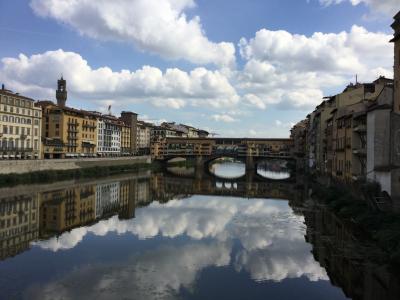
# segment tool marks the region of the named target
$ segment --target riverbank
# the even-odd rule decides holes
[[[68,159],[52,159],[30,160],[0,160],[0,175],[16,174],[20,174],[44,171],[61,171],[83,169],[97,167],[104,167],[123,166],[139,164],[151,164],[151,156],[135,156],[133,157],[100,158],[90,158]]]
[[[379,194],[379,186],[369,183],[361,184],[355,188],[336,183],[326,186],[314,181],[312,185],[312,198],[325,204],[336,215],[341,219],[353,225],[374,242],[388,255],[388,262],[394,266],[400,266],[400,218],[399,214],[393,211],[380,211],[368,200]]]
[[[13,186],[21,184],[44,183],[73,179],[90,178],[101,177],[124,173],[134,172],[146,170],[160,170],[160,165],[156,162],[151,161],[150,157],[137,157],[129,159],[125,158],[121,159],[97,159],[82,161],[54,160],[49,160],[35,161],[39,167],[25,169],[18,172],[5,173],[2,164],[0,163],[0,187],[7,186]],[[16,168],[17,166],[24,167],[24,163],[17,162],[13,168]],[[46,167],[51,165],[51,169]],[[54,161],[53,166],[51,164]]]

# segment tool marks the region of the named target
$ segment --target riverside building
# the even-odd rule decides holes
[[[23,96],[8,90],[2,85],[0,92],[0,159],[36,159],[40,158],[41,148],[41,129],[42,113],[40,108],[35,107],[33,99]]]
[[[58,158],[89,157],[95,157],[97,152],[97,115],[92,112],[71,108],[66,106],[67,95],[66,82],[62,77],[58,82],[58,88],[56,92],[57,105],[50,101],[39,101],[36,105],[42,108],[43,116],[42,134],[43,136],[43,158],[49,159]]]
[[[98,154],[101,156],[121,156],[121,146],[122,128],[124,123],[114,116],[110,115],[101,115],[98,120]]]

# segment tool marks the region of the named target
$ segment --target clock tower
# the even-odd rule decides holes
[[[56,93],[57,105],[60,107],[65,107],[67,98],[66,81],[66,79],[65,81],[61,75],[61,79],[58,80],[58,85]]]

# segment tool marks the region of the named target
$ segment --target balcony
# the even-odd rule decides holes
[[[68,139],[71,140],[76,140],[79,138],[76,136],[68,136]]]
[[[79,123],[71,122],[66,123],[70,126],[73,126],[78,127],[79,125]]]
[[[75,128],[68,128],[68,132],[71,133],[78,133],[78,130]]]

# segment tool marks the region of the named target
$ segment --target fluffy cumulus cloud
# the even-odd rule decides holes
[[[233,66],[235,59],[235,49],[233,44],[224,42],[218,43],[211,42],[206,36],[201,24],[199,17],[187,18],[185,11],[195,6],[194,0],[99,0],[95,1],[87,0],[31,0],[31,6],[36,14],[42,17],[52,18],[75,29],[80,33],[99,40],[121,41],[131,43],[140,49],[154,53],[169,59],[184,59],[197,64],[205,64],[212,63],[222,66]]]
[[[188,241],[173,248],[165,247],[135,257],[129,262],[124,261],[124,267],[102,266],[93,272],[98,276],[90,290],[96,290],[102,283],[107,282],[107,291],[156,291],[158,295],[170,291],[178,292],[181,287],[188,288],[194,283],[197,273],[205,268],[232,265],[238,272],[244,270],[255,280],[260,281],[269,280],[280,281],[286,278],[297,278],[305,275],[310,281],[327,280],[327,274],[314,260],[310,251],[310,246],[304,242],[305,227],[303,217],[294,215],[287,203],[279,200],[247,199],[198,196],[182,200],[172,200],[165,204],[153,203],[146,208],[138,209],[135,220],[120,221],[116,217],[100,222],[93,226],[74,230],[47,241],[38,242],[36,246],[53,251],[72,248],[82,241],[87,233],[103,236],[110,232],[121,234],[132,234],[141,239],[149,239],[160,236],[172,239],[183,236],[190,237]],[[54,283],[63,286],[73,286],[65,281]],[[133,289],[127,287],[136,282],[139,288]],[[114,286],[126,284],[127,288],[115,289]],[[43,288],[40,292],[45,293],[54,289]],[[75,275],[64,280],[68,281],[73,278],[79,285]],[[65,291],[64,295],[68,295],[76,288]],[[233,243],[237,244],[237,249],[233,252]]]
[[[235,89],[230,83],[227,77],[217,70],[211,71],[202,67],[196,68],[189,72],[186,72],[176,68],[168,69],[164,72],[155,67],[145,66],[136,71],[124,70],[116,72],[108,67],[94,69],[77,53],[58,50],[30,56],[20,54],[18,58],[3,58],[0,73],[0,79],[10,87],[20,92],[38,97],[54,99],[55,80],[63,73],[64,77],[68,79],[68,89],[76,99],[89,99],[99,101],[111,101],[121,105],[131,102],[142,102],[147,101],[153,105],[178,109],[184,107],[188,102],[194,105],[208,104],[214,107],[219,107],[228,103],[233,104],[238,102],[238,96]]]
[[[239,87],[246,92],[246,101],[258,108],[272,104],[277,104],[282,108],[309,109],[320,102],[326,88],[341,87],[358,73],[360,80],[367,81],[374,80],[380,75],[392,77],[393,46],[388,42],[392,36],[378,32],[369,32],[364,27],[353,26],[349,32],[332,33],[328,34],[317,32],[310,36],[292,34],[286,31],[274,31],[262,29],[256,33],[254,37],[249,40],[242,38],[239,44],[241,57],[246,61],[243,71],[239,75]]]
[[[369,7],[372,13],[381,13],[390,16],[394,16],[399,10],[399,1],[397,0],[319,0],[321,4],[328,6],[328,5],[339,4],[345,2],[349,2],[353,5],[355,6],[361,4],[363,4]]]
[[[196,5],[195,0],[117,0],[113,1],[65,0],[31,0],[31,6],[37,15],[52,18],[77,30],[82,34],[97,39],[127,41],[146,51],[157,53],[166,58],[183,59],[202,65],[190,71],[173,68],[162,70],[156,67],[144,66],[137,70],[113,70],[108,67],[93,68],[80,54],[61,50],[50,51],[30,56],[22,54],[17,57],[3,58],[0,68],[0,80],[12,89],[32,97],[54,99],[55,80],[62,72],[68,81],[68,89],[72,99],[88,100],[99,107],[105,107],[110,104],[120,109],[132,104],[145,103],[161,109],[166,108],[192,110],[196,113],[200,110],[205,120],[213,120],[223,127],[223,123],[240,122],[238,116],[223,112],[227,110],[248,111],[249,117],[258,111],[273,108],[280,110],[301,110],[307,112],[320,103],[325,93],[339,92],[358,75],[359,81],[369,82],[380,76],[392,77],[393,45],[388,42],[392,36],[379,32],[370,32],[364,28],[355,25],[347,31],[336,33],[325,33],[317,32],[309,36],[295,34],[282,30],[260,29],[252,38],[241,38],[238,47],[244,65],[240,68],[226,68],[235,64],[235,47],[226,43],[214,43],[209,41],[201,26],[199,18],[188,18],[185,13]],[[397,1],[351,0],[354,5],[362,2],[379,11],[391,11]],[[337,4],[343,0],[320,0],[325,5]],[[210,62],[218,66],[214,71],[206,68]],[[261,129],[254,128],[251,134],[257,134]]]

